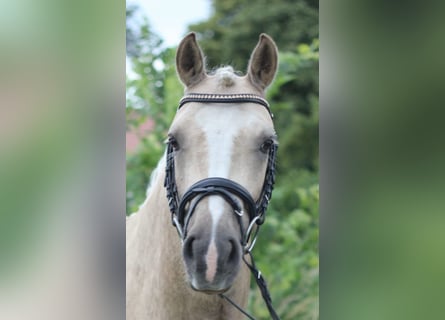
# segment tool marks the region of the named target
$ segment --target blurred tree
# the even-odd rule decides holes
[[[280,151],[279,155],[280,173],[286,173],[287,177],[290,170],[303,169],[316,174],[318,170],[318,125],[319,121],[318,86],[318,40],[314,39],[310,45],[304,44],[297,45],[294,52],[281,52],[279,72],[273,85],[268,92],[268,96],[276,115],[275,123],[280,141]]]
[[[147,17],[142,15],[139,7],[133,4],[126,8],[126,55],[128,58],[137,59],[149,55],[158,54],[161,50],[162,40],[159,36],[152,32],[151,32]]]
[[[310,0],[212,0],[213,14],[207,21],[190,25],[189,29],[198,33],[204,51],[208,56],[209,65],[214,66],[220,63],[231,64],[235,69],[246,70],[247,64],[247,59],[258,40],[259,33],[264,32],[272,36],[281,51],[294,51],[298,43],[310,43],[314,38],[318,38],[318,1]]]
[[[127,76],[127,95],[126,100],[127,130],[136,129],[150,118],[154,126],[150,132],[140,136],[141,142],[136,153],[127,154],[127,214],[134,212],[145,198],[145,192],[151,173],[159,160],[164,150],[163,142],[167,135],[167,131],[176,111],[177,104],[183,92],[182,86],[177,79],[174,65],[175,49],[162,47],[162,41],[159,36],[151,32],[147,18],[139,16],[137,7],[127,8],[127,35],[131,35],[127,42],[127,58],[130,62],[131,72]]]

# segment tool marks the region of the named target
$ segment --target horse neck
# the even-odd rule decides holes
[[[163,160],[161,160],[158,170],[147,198],[137,214],[133,217],[133,230],[127,230],[127,260],[135,261],[134,265],[127,265],[127,274],[137,274],[133,279],[127,278],[127,303],[133,303],[135,308],[143,308],[136,312],[136,318],[143,315],[155,319],[207,319],[212,320],[235,319],[244,319],[240,313],[216,295],[208,295],[193,291],[187,283],[185,269],[182,258],[182,248],[180,239],[171,222],[171,217],[163,184],[165,173]],[[246,306],[250,280],[249,270],[243,266],[233,288],[227,294],[242,306]],[[127,314],[128,318],[133,318]]]

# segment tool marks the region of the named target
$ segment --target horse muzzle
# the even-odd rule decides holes
[[[191,287],[195,290],[211,294],[217,294],[227,291],[232,286],[233,282],[237,275],[241,265],[242,255],[243,251],[240,239],[225,233],[212,238],[209,233],[208,235],[196,232],[192,228],[183,245],[183,256],[186,268]]]

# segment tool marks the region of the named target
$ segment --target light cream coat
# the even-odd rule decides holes
[[[171,223],[171,217],[163,184],[165,175],[165,155],[160,161],[152,177],[151,185],[147,193],[147,198],[138,211],[127,219],[126,265],[127,305],[126,320],[240,320],[246,318],[239,311],[218,296],[194,291],[190,287],[182,256],[182,243]],[[247,75],[239,78],[228,68],[223,68],[211,76],[206,74],[202,52],[196,42],[194,33],[185,37],[178,48],[177,67],[179,77],[186,87],[186,92],[215,93],[254,93],[263,96],[265,88],[272,82],[277,66],[277,49],[272,40],[266,35],[261,35],[259,43],[252,53]],[[264,177],[265,161],[255,164],[254,158],[242,158],[238,157],[231,160],[250,163],[250,169],[239,166],[232,166],[230,178],[236,179],[248,189],[256,199],[259,195]],[[225,294],[242,307],[246,309],[250,283],[250,272],[244,264],[240,264],[240,269],[232,286]],[[253,106],[246,104],[236,109],[240,116],[248,115],[255,130],[273,131],[273,125],[269,115],[263,107]],[[190,176],[196,181],[205,177],[201,176],[203,171],[196,169],[208,166],[200,155],[205,154],[206,150],[201,150],[188,160],[192,164],[187,176],[177,178],[179,189],[186,189],[192,182]],[[173,122],[173,126],[183,123],[191,124],[186,127],[193,131],[193,103],[189,107],[181,109]],[[245,127],[239,129],[239,134],[235,137],[235,148],[245,148],[242,142],[249,133]],[[203,144],[204,149],[209,147]]]

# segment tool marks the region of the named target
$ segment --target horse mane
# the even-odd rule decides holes
[[[165,152],[163,156],[162,156],[154,170],[152,171],[146,192],[146,194],[147,198],[148,198],[153,189],[153,188],[156,184],[156,181],[158,177],[160,171],[164,170],[165,166],[165,156],[166,158]]]

